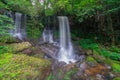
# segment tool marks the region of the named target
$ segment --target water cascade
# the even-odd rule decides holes
[[[26,33],[25,33],[26,19],[26,15],[24,15],[20,13],[15,13],[15,21],[14,19],[15,26],[14,30],[10,31],[10,34],[15,37],[21,40],[23,40],[23,38],[25,38]]]
[[[54,42],[53,39],[53,34],[52,30],[48,29],[45,28],[42,35],[44,43],[45,42],[53,43]]]
[[[60,16],[58,17],[59,21],[60,35],[60,50],[58,54],[58,59],[59,61],[63,61],[67,63],[71,62],[75,62],[76,61],[75,58],[74,50],[72,45],[70,32],[70,28],[68,18],[65,16]]]

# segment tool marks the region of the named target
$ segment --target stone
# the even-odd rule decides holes
[[[91,56],[89,56],[86,58],[86,62],[91,66],[94,66],[98,64],[96,60]]]
[[[103,71],[107,69],[105,66],[99,64],[95,66],[87,69],[85,71],[86,74],[91,75],[102,74],[102,70]]]
[[[68,72],[67,71],[71,70],[71,69],[76,67],[76,63],[70,63],[72,64],[67,64],[62,67],[62,71]]]
[[[80,70],[84,71],[84,70],[88,68],[90,66],[85,62],[84,62],[80,64]]]
[[[14,52],[19,52],[31,47],[32,45],[28,42],[22,42],[20,43],[16,43],[8,45],[8,48]]]

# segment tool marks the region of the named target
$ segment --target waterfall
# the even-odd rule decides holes
[[[10,33],[11,35],[21,40],[23,40],[23,37],[24,39],[26,35],[25,31],[26,21],[26,15],[24,15],[20,13],[15,12],[17,13],[15,13],[15,18],[14,22],[15,26],[14,30],[11,30]]]
[[[52,30],[48,29],[45,28],[42,35],[44,43],[45,42],[53,43],[54,42],[53,39],[53,34]]]
[[[59,61],[63,61],[67,63],[71,62],[75,62],[76,60],[75,61],[75,56],[73,46],[71,41],[70,28],[68,18],[65,16],[60,16],[58,17],[59,21],[60,35],[60,50],[58,54],[58,59]]]

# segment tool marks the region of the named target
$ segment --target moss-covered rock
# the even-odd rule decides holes
[[[5,43],[11,43],[16,42],[16,39],[14,37],[6,35],[7,36],[1,36],[0,38],[0,42]]]
[[[120,62],[113,60],[112,60],[108,58],[104,61],[105,63],[110,65],[113,71],[118,72],[120,72]]]
[[[120,77],[117,77],[112,80],[120,80]]]
[[[8,45],[9,50],[14,51],[14,52],[21,51],[32,46],[29,42],[22,42],[20,43],[16,43]]]
[[[48,60],[42,59],[40,59],[36,58],[21,54],[16,54],[18,55],[14,54],[6,53],[5,54],[1,54],[0,57],[0,80],[44,80],[47,75],[49,75],[50,69],[50,64],[51,64]]]
[[[112,65],[111,65],[113,70],[119,72],[120,72],[120,64],[116,63],[112,63]]]
[[[95,64],[96,66],[97,62],[92,56],[88,56],[86,59],[87,62],[94,66]]]
[[[97,62],[104,63],[104,62],[106,59],[106,58],[98,53],[99,52],[93,51],[93,56]]]

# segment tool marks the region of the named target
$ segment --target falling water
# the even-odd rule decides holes
[[[24,15],[20,13],[15,13],[15,21],[14,19],[15,26],[14,30],[10,31],[10,34],[15,37],[21,40],[23,40],[23,39],[25,36],[25,27],[26,19],[26,15]]]
[[[67,17],[65,16],[60,16],[58,17],[59,21],[60,33],[60,50],[58,55],[58,59],[59,61],[63,61],[67,63],[71,62],[75,62],[76,61],[75,58],[74,50],[72,45],[70,31],[69,22]]]
[[[42,36],[43,36],[43,41],[46,42],[53,43],[54,42],[53,39],[53,34],[52,30],[50,30],[44,29]]]

